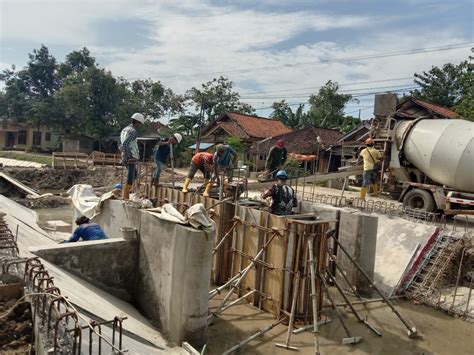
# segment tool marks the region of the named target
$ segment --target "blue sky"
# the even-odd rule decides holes
[[[244,101],[252,104],[261,115],[269,115],[272,102],[283,99],[293,104],[305,103],[309,94],[314,92],[329,79],[341,83],[341,90],[358,95],[360,102],[351,102],[345,111],[357,115],[360,108],[362,118],[371,117],[373,96],[365,93],[408,88],[413,85],[412,74],[449,62],[457,63],[469,56],[469,45],[450,50],[371,59],[334,62],[334,58],[349,58],[466,43],[473,45],[473,1],[403,0],[399,1],[365,0],[279,0],[208,0],[157,1],[147,0],[48,0],[0,0],[0,70],[13,64],[19,67],[25,66],[27,54],[44,43],[58,60],[62,61],[68,52],[87,46],[100,64],[113,72],[128,79],[149,78],[160,80],[178,93],[216,77],[222,72],[234,82]]]

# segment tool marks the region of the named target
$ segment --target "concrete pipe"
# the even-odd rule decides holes
[[[404,124],[400,124],[397,130],[397,136],[404,135],[403,151],[407,160],[429,177],[429,178],[438,183],[457,190],[467,192],[474,192],[474,122],[470,122],[462,119],[426,119],[416,122],[411,128]],[[398,132],[399,129],[406,132]]]

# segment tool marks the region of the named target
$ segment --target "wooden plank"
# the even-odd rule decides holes
[[[362,175],[363,171],[360,169],[356,169],[358,170],[334,172],[323,174],[318,174],[305,177],[305,183],[314,182],[319,182],[336,179],[347,177],[355,175]],[[253,182],[248,184],[248,189],[251,190],[267,188],[276,182],[272,181],[269,182]],[[287,182],[288,185],[296,184],[298,180],[302,180],[302,178],[297,179],[289,179]]]
[[[1,172],[0,173],[0,178],[2,178],[11,184],[15,186],[26,193],[35,197],[39,197],[40,195],[34,190],[25,185],[24,184],[5,173]]]

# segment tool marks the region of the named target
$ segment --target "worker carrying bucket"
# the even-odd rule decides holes
[[[380,169],[378,167],[382,154],[378,150],[374,148],[374,141],[372,138],[368,138],[364,143],[365,143],[367,147],[361,151],[358,160],[363,159],[363,181],[362,186],[360,192],[360,198],[364,200],[367,193],[368,188],[372,188],[373,194],[375,196],[377,196],[379,192],[379,187],[376,183],[376,175]]]
[[[122,189],[122,197],[125,201],[129,199],[130,190],[137,176],[136,164],[139,159],[139,150],[137,141],[138,135],[137,129],[142,126],[145,120],[144,116],[140,113],[134,113],[131,117],[132,121],[130,125],[127,126],[121,131],[119,148],[122,154],[121,164],[127,167],[127,180]]]
[[[264,199],[271,197],[272,199],[272,203],[270,208],[270,212],[277,215],[289,215],[293,214],[292,209],[297,206],[297,198],[294,189],[286,184],[288,176],[285,170],[281,170],[276,173],[277,182],[278,183],[274,184],[260,196]]]
[[[182,140],[182,134],[176,133],[169,137],[161,138],[158,142],[154,149],[154,158],[156,167],[152,179],[152,184],[155,188],[155,197],[156,195],[156,189],[159,185],[160,177],[164,166],[165,166],[172,149],[171,145],[179,144]]]
[[[203,173],[204,177],[204,181],[205,189],[203,196],[209,196],[211,188],[211,183],[210,181],[212,173],[214,170],[214,154],[205,152],[201,152],[194,155],[191,160],[190,169],[184,183],[183,187],[182,192],[188,192],[188,187],[196,172],[199,170]]]

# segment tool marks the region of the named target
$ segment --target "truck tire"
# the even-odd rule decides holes
[[[412,189],[406,193],[403,199],[403,206],[408,207],[414,209],[422,209],[428,212],[433,212],[436,207],[434,199],[431,193],[425,190],[419,189]]]

